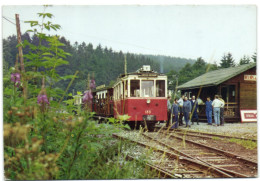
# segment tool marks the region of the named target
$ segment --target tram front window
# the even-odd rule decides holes
[[[154,97],[154,90],[153,92],[154,88],[154,81],[142,81],[142,87],[141,96],[144,97]]]
[[[140,97],[140,80],[131,80],[130,83],[130,93],[131,97]]]
[[[165,97],[165,80],[156,80],[156,97]]]

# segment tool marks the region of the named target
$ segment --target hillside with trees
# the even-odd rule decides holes
[[[64,37],[62,37],[58,40],[65,45],[60,47],[71,55],[66,58],[68,64],[57,67],[56,71],[60,76],[69,75],[73,75],[76,71],[80,71],[79,72],[76,79],[70,87],[68,92],[77,91],[83,91],[86,87],[86,82],[88,74],[94,75],[97,85],[101,85],[104,84],[108,85],[115,81],[118,76],[124,72],[124,60],[126,55],[127,63],[127,72],[134,72],[138,69],[143,65],[151,65],[152,69],[158,72],[166,73],[172,70],[176,71],[184,67],[186,63],[193,64],[194,60],[182,58],[178,58],[166,56],[158,55],[157,56],[151,55],[145,55],[129,53],[124,53],[121,51],[118,52],[113,50],[112,48],[102,47],[102,44],[95,47],[90,43],[86,44],[85,42],[80,43],[76,42],[73,44]],[[3,40],[3,53],[4,61],[7,67],[13,67],[15,62],[16,56],[18,52],[17,47],[17,40],[15,34]],[[40,42],[37,36],[31,36],[27,33],[22,35],[22,40],[29,43],[36,45]],[[66,89],[65,85],[69,85],[68,84],[70,80],[60,80],[55,86],[63,88],[61,89]],[[24,55],[29,54],[34,52],[34,50],[30,50],[28,46],[24,46],[23,51]],[[44,39],[41,43],[42,45],[47,46],[48,44]],[[25,55],[25,62],[28,62],[28,60]],[[43,67],[38,70],[43,72]]]
[[[179,57],[174,57],[158,55],[144,55],[154,61],[159,63],[160,67],[160,70],[158,70],[162,73],[166,73],[171,71],[172,70],[177,71],[184,67],[187,64],[194,64],[196,60],[192,59],[181,58]]]

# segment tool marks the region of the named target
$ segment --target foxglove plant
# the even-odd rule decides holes
[[[92,94],[91,90],[87,90],[87,92],[86,90],[82,100],[84,104],[89,103],[91,103],[93,97]]]
[[[40,107],[42,112],[44,112],[46,108],[46,104],[47,105],[51,104],[49,103],[45,87],[45,80],[43,77],[42,82],[42,88],[38,95],[37,99],[37,103]]]
[[[90,89],[92,90],[96,88],[95,80],[93,78],[90,82]]]
[[[39,94],[37,98],[37,103],[40,107],[41,106],[44,104],[48,104],[49,106],[49,102],[46,94],[44,93],[43,94]],[[46,91],[42,91],[44,92]]]
[[[11,81],[15,83],[13,84],[17,87],[19,87],[21,83],[20,80],[21,76],[20,73],[12,73],[11,76]]]

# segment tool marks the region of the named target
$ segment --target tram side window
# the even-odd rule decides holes
[[[131,97],[140,97],[140,80],[131,80],[130,83],[130,93]]]
[[[154,88],[154,81],[142,81],[142,87],[141,96],[144,97],[154,97],[154,90],[153,92]]]
[[[156,97],[165,97],[165,80],[156,80]]]

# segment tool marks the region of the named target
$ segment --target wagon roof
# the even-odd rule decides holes
[[[105,86],[105,87],[98,89],[93,90],[92,92],[98,92],[110,89],[113,87],[111,86]]]
[[[221,84],[221,83],[234,77],[254,67],[256,67],[256,63],[249,63],[251,64],[247,64],[234,67],[227,68],[223,68],[218,70],[208,72],[196,78],[177,87],[177,89],[184,90],[184,89],[197,88],[202,86],[203,87],[215,86]]]

